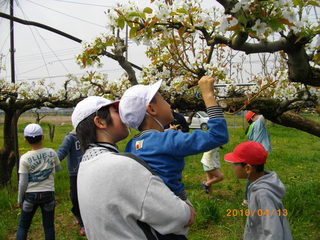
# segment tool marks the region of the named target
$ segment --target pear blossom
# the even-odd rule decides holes
[[[229,17],[227,16],[228,17],[223,17],[221,20],[221,22],[219,28],[222,33],[225,33],[228,28],[233,26],[237,24],[238,24],[238,20],[237,19],[232,17],[232,19],[230,20],[226,19]]]
[[[287,0],[275,0],[273,3],[273,4],[275,7],[276,8],[281,8],[286,4]]]
[[[256,19],[258,20],[256,21],[254,27],[253,25],[252,30],[254,30],[257,34],[258,35],[260,36],[264,34],[265,33],[267,24],[263,22],[262,23],[260,19]]]
[[[294,23],[296,20],[296,18],[297,14],[293,11],[291,9],[291,11],[287,9],[286,8],[283,12],[283,17],[287,19],[290,23]]]
[[[318,34],[317,39],[315,42],[314,46],[315,48],[319,48],[320,46],[320,37]]]
[[[228,24],[229,26],[227,19],[226,18],[222,18],[219,28],[222,33],[225,33],[227,28],[228,28]]]
[[[241,8],[242,6],[240,2],[238,2],[238,4],[237,2],[231,11],[233,13],[234,13],[238,12]]]
[[[229,25],[230,27],[234,26],[238,24],[238,20],[236,18],[232,18],[230,22],[229,20]]]

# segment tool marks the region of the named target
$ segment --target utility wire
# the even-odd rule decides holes
[[[36,67],[25,71],[18,74],[23,74],[31,72],[39,69],[45,66],[47,64],[42,64],[44,65],[38,66]],[[50,65],[56,62],[66,61],[73,60],[75,59],[73,58],[68,58],[66,59],[60,59],[53,61],[51,61],[47,63],[49,65],[50,63]]]
[[[112,6],[103,5],[95,4],[85,3],[81,3],[73,1],[59,0],[54,0],[52,1],[62,2],[75,4],[84,5],[90,6],[105,7],[109,7],[111,8]]]
[[[5,7],[5,11],[6,10],[9,4],[8,5],[9,1],[1,1],[0,4],[0,8],[4,6]]]
[[[46,79],[46,78],[50,79],[57,78],[66,77],[66,75],[53,75],[55,76],[43,77],[35,77],[27,78],[29,77],[17,79],[17,81],[22,81],[26,80],[29,81],[33,80]],[[98,72],[109,72],[113,71],[111,72],[118,71],[123,71],[123,69],[122,68],[117,68],[119,69],[102,70]],[[76,76],[85,74],[83,72],[79,72],[79,73],[72,74],[72,75],[76,75]],[[8,77],[7,77],[5,78],[10,78]]]
[[[57,55],[49,45],[45,39],[41,36],[39,32],[38,33],[44,42],[47,46],[52,52],[56,58],[56,60],[57,58],[59,62],[65,70],[67,72],[69,72],[68,68],[63,63]]]
[[[9,38],[10,32],[8,32],[6,38],[5,36],[5,40],[0,51],[1,52],[3,52],[4,47],[5,47],[7,42]],[[12,32],[12,29],[11,30]]]
[[[26,0],[29,2],[39,6],[50,10],[66,16],[79,20],[83,22],[84,22],[97,26],[101,27],[105,29],[106,27],[102,25],[97,24],[83,19],[70,15],[56,10],[40,4],[34,2],[30,0]]]
[[[59,55],[60,57],[68,55],[72,55],[72,54],[76,55],[80,50],[79,48],[71,48],[67,49],[55,50],[55,53]],[[39,58],[39,54],[28,54],[24,55],[18,56],[17,55],[16,60],[20,60],[19,62],[31,61],[30,60],[30,58],[35,59]],[[43,55],[49,58],[53,57],[51,51],[47,51],[49,52],[43,52]]]
[[[58,61],[60,63],[67,73],[70,71],[67,68],[59,58],[55,52],[49,45],[47,42],[42,36],[37,28],[35,30],[38,34],[42,40],[50,50],[56,58]],[[26,19],[29,20],[22,8],[19,6],[18,6]],[[32,31],[30,26],[29,25],[29,29]],[[41,55],[44,56],[44,55],[41,51]]]
[[[35,41],[35,42],[39,49],[42,59],[45,64],[46,70],[49,77],[50,75],[50,74],[46,61],[42,52],[42,50],[38,41],[36,38],[36,37],[31,27],[29,26],[28,26]],[[20,6],[18,4],[18,6],[20,9],[25,18],[28,20],[28,18]]]

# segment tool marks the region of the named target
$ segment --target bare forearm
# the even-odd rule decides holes
[[[218,106],[215,96],[213,92],[209,93],[203,94],[203,99],[206,107]]]

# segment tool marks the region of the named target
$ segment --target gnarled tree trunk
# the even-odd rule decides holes
[[[18,133],[17,125],[18,119],[21,113],[19,111],[11,110],[6,110],[5,113],[3,132],[4,139],[3,148],[0,149],[0,187],[2,187],[9,183],[10,179],[11,179],[12,171],[16,163],[18,163],[19,158],[18,143],[18,136],[17,131]]]

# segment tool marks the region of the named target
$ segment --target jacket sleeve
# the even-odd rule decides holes
[[[141,221],[149,224],[153,228],[157,231],[162,234],[167,234],[172,233],[181,235],[185,235],[189,229],[184,227],[188,222],[190,217],[190,207],[183,201],[171,192],[158,176],[152,176],[150,180],[149,184],[143,203],[141,211]]]
[[[57,152],[58,157],[61,162],[67,155],[68,155],[70,151],[71,145],[72,144],[70,139],[67,134],[64,138],[64,139]]]
[[[169,153],[171,152],[175,155],[185,156],[192,155],[208,151],[212,149],[220,146],[228,142],[228,132],[226,120],[223,118],[213,118],[208,121],[209,130],[207,132],[200,130],[196,130],[191,133],[184,133],[179,131],[169,130],[163,133],[164,137],[161,142],[161,146],[157,145],[158,148],[162,148],[164,153]]]
[[[175,131],[166,131],[172,135],[163,141],[162,140],[164,151],[174,152],[174,155],[186,156],[208,151],[212,149],[220,146],[227,143],[229,139],[227,125],[226,121],[223,116],[222,107],[216,106],[207,108],[207,112],[209,116],[208,125],[209,129],[207,132],[199,130],[196,130],[189,134]]]

